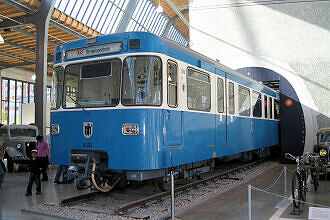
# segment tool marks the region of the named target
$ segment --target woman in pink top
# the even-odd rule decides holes
[[[46,171],[48,167],[50,150],[48,143],[45,141],[42,135],[38,135],[36,139],[37,141],[37,143],[36,148],[38,153],[37,156],[40,160],[42,165],[42,176],[43,176],[41,181],[48,181],[48,176],[46,172]]]

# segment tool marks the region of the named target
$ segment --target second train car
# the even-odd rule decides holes
[[[269,147],[279,145],[279,94],[261,83],[244,76],[184,46],[150,33],[138,32],[112,34],[74,41],[57,46],[55,51],[51,119],[51,151],[53,164],[70,165],[69,172],[77,178],[77,183],[89,178],[96,188],[103,192],[109,191],[121,180],[138,181],[166,177],[169,167],[175,167],[181,176],[187,178],[213,169],[215,158],[240,156],[251,157],[252,152],[261,156],[269,154]]]

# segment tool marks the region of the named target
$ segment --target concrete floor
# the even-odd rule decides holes
[[[229,191],[212,197],[193,206],[177,212],[176,216],[182,219],[196,220],[205,219],[211,220],[216,219],[235,220],[248,219],[248,183],[259,189],[264,189],[271,185],[279,175],[283,169],[284,165],[280,164],[278,166],[263,174],[257,177],[252,179],[247,183],[239,186]],[[308,219],[309,205],[305,204],[304,207],[304,211],[300,216],[290,215],[292,208],[292,202],[280,197],[254,190],[252,190],[252,220],[277,219]],[[307,193],[307,200],[308,202],[330,206],[330,181],[327,181],[328,185],[324,180],[321,180],[319,190],[316,194],[313,189]],[[272,188],[267,191],[287,197],[291,197],[291,181],[292,173],[288,172],[287,179],[287,194],[284,193],[284,179],[281,177],[278,182]],[[287,165],[289,170],[294,170],[294,165]]]
[[[29,220],[42,219],[48,220],[54,218],[42,216],[21,212],[21,209],[42,203],[49,202],[55,202],[69,196],[83,193],[87,191],[77,191],[73,184],[61,184],[59,185],[52,183],[56,172],[56,166],[48,170],[49,178],[49,182],[42,182],[42,195],[35,195],[35,188],[33,188],[33,195],[29,197],[25,196],[26,187],[29,175],[27,172],[11,173],[6,173],[5,181],[0,189],[0,220],[25,219]],[[201,202],[196,205],[177,211],[177,216],[183,219],[216,219],[235,220],[248,219],[247,184],[242,184],[234,189],[219,195],[214,195],[213,197]],[[286,203],[279,208],[274,208],[284,199],[279,197],[252,190],[252,219],[256,220],[273,219],[308,219],[308,205],[304,205],[304,212],[299,216],[290,215],[292,208],[292,203]],[[313,190],[307,193],[307,201],[310,202],[330,206],[330,181],[326,182],[321,179],[319,192],[315,193]],[[275,181],[285,165],[279,165],[267,172],[257,177],[250,180],[249,183],[260,189],[264,189]],[[288,177],[287,186],[288,194],[284,194],[283,178],[280,178],[277,184],[268,191],[274,193],[290,197],[291,189],[291,178],[292,174],[288,172]],[[288,165],[289,171],[294,169],[294,165]]]
[[[51,167],[48,171],[49,178],[49,182],[42,182],[42,195],[35,195],[35,184],[32,191],[33,192],[32,196],[27,197],[25,196],[26,188],[28,180],[29,172],[22,172],[6,173],[5,180],[0,189],[0,220],[14,220],[18,219],[33,220],[40,219],[44,220],[51,219],[55,219],[49,217],[30,214],[25,212],[21,212],[21,209],[36,205],[41,203],[48,202],[55,202],[71,195],[79,194],[87,191],[77,191],[73,184],[62,184],[58,185],[53,183],[56,171],[56,167]]]

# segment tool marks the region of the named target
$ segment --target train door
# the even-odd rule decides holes
[[[178,64],[172,61],[168,61],[167,66],[167,102],[170,109],[163,110],[164,128],[163,132],[164,136],[164,146],[178,146],[182,145],[182,112],[176,109],[178,106]]]
[[[226,139],[227,131],[226,124],[225,105],[225,81],[221,78],[217,78],[217,111],[219,114],[216,120],[216,145],[220,147],[220,150],[224,147],[226,143]]]

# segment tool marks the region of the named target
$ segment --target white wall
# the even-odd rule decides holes
[[[273,70],[294,81],[299,88],[299,97],[306,108],[319,112],[323,117],[317,121],[320,127],[330,126],[330,48],[330,2],[316,2],[285,4],[261,5],[252,5],[241,7],[238,3],[244,4],[259,1],[237,0],[190,0],[189,10],[190,27],[191,48],[214,59],[218,59],[224,64],[234,69],[241,67],[254,66],[259,63]],[[207,35],[201,32],[195,29],[203,30]]]

